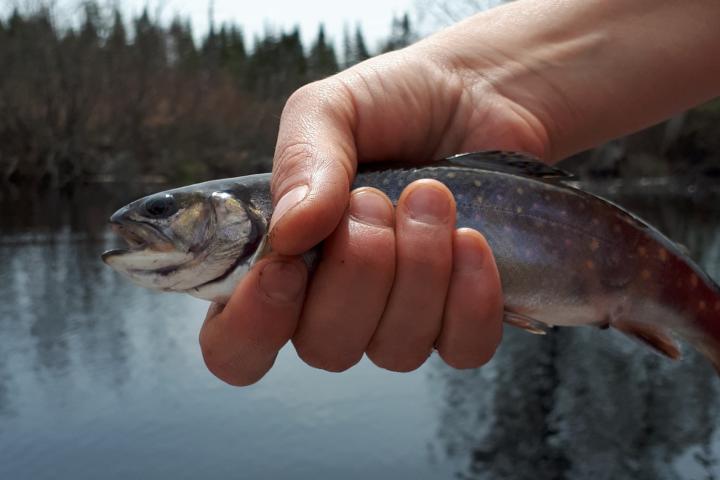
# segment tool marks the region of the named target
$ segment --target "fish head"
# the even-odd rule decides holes
[[[189,292],[226,276],[240,265],[247,266],[255,261],[254,255],[267,229],[267,221],[261,213],[253,208],[248,190],[240,185],[224,188],[208,188],[201,185],[162,192],[135,201],[117,211],[110,219],[110,227],[128,243],[128,248],[113,250],[104,253],[102,257],[105,262],[135,284],[147,288],[164,291]]]

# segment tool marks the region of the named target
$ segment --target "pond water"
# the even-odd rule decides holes
[[[42,193],[3,189],[0,204],[0,479],[92,479],[163,478],[332,479],[706,479],[720,476],[720,421],[718,413],[720,383],[709,363],[688,347],[682,362],[675,363],[658,358],[616,332],[588,328],[556,329],[543,338],[506,327],[505,339],[492,363],[479,370],[453,371],[434,355],[422,368],[407,375],[378,370],[366,359],[345,374],[316,371],[299,361],[290,345],[282,351],[272,371],[258,384],[245,388],[232,388],[213,377],[204,366],[196,338],[208,304],[185,295],[157,293],[133,286],[100,261],[100,253],[120,243],[107,229],[107,216],[126,202],[160,187],[92,186]],[[717,198],[620,191],[610,196],[685,246],[712,277],[720,280],[720,203]]]

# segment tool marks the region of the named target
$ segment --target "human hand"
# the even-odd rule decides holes
[[[395,371],[409,371],[421,366],[434,346],[447,363],[458,368],[477,367],[489,361],[502,336],[502,298],[499,276],[488,245],[479,233],[466,228],[455,231],[455,204],[452,194],[439,182],[428,180],[413,183],[403,193],[395,214],[391,201],[380,191],[365,188],[349,193],[359,157],[362,161],[386,159],[427,160],[460,151],[494,147],[530,150],[517,135],[486,130],[471,141],[463,137],[481,127],[473,124],[471,112],[460,106],[464,89],[446,68],[422,58],[425,54],[421,48],[415,55],[405,52],[388,55],[298,91],[289,101],[282,118],[273,178],[273,194],[277,205],[269,230],[274,251],[289,255],[301,253],[326,238],[322,261],[308,287],[305,264],[296,257],[274,254],[262,260],[247,274],[226,307],[212,306],[200,337],[207,366],[221,379],[240,386],[258,381],[270,368],[278,351],[291,337],[300,357],[310,365],[332,371],[344,371],[366,355],[377,365]],[[507,131],[512,122],[497,114],[496,124]],[[423,137],[422,146],[412,141]]]
[[[443,158],[459,152],[499,149],[528,151],[545,160],[556,160],[577,151],[653,123],[717,92],[720,65],[708,37],[718,37],[710,14],[718,9],[716,2],[694,2],[692,10],[671,1],[555,2],[551,0],[524,0],[486,12],[401,51],[377,57],[330,78],[302,88],[290,98],[282,115],[271,188],[276,209],[270,224],[271,243],[276,252],[259,262],[244,278],[226,307],[212,305],[200,335],[206,366],[224,381],[238,386],[256,382],[270,369],[280,348],[291,338],[301,358],[313,366],[339,372],[358,362],[364,351],[378,366],[403,372],[420,366],[433,343],[446,363],[460,368],[480,365],[489,359],[500,339],[501,297],[497,268],[480,233],[464,230],[454,233],[454,210],[453,198],[439,184],[411,184],[403,195],[394,219],[386,198],[376,191],[349,194],[358,163],[385,160],[419,161]],[[323,261],[308,288],[305,264],[296,256],[327,237]],[[436,213],[414,216],[407,200],[417,194],[426,195],[425,208]],[[640,31],[644,40],[628,48]],[[626,21],[637,16],[643,17],[643,23]],[[676,48],[679,41],[694,48]]]

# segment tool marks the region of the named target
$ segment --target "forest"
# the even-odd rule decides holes
[[[344,35],[340,56],[319,25],[317,37],[309,48],[302,44],[299,31],[267,33],[248,46],[242,30],[234,24],[213,28],[197,43],[188,21],[177,18],[167,27],[145,12],[127,22],[118,11],[106,16],[94,1],[84,3],[82,20],[76,28],[56,27],[48,10],[42,9],[30,14],[13,13],[0,21],[0,182],[36,182],[56,186],[75,181],[109,181],[141,179],[182,183],[269,171],[282,107],[292,92],[303,85],[331,75],[372,56],[359,27]],[[692,110],[658,126],[579,155],[571,169],[585,177],[623,177],[678,173],[720,176],[720,98]],[[403,48],[417,39],[407,15],[392,20],[389,35],[377,53]]]

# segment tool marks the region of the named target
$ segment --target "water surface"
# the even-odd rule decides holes
[[[208,304],[188,296],[153,292],[133,286],[100,261],[101,252],[120,244],[105,228],[109,213],[128,201],[159,187],[92,186],[47,193],[3,189],[0,205],[0,387],[0,479],[100,478],[397,479],[526,479],[705,479],[719,476],[718,380],[708,362],[686,347],[684,361],[675,363],[656,357],[618,333],[587,328],[559,329],[542,338],[506,327],[505,339],[492,363],[480,370],[454,371],[434,357],[415,373],[398,374],[382,371],[366,360],[343,375],[316,371],[300,362],[290,346],[282,351],[272,371],[259,384],[246,388],[229,387],[211,375],[203,365],[197,335]],[[717,196],[645,194],[619,191],[611,196],[688,248],[696,260],[714,279],[720,279],[720,203]]]

